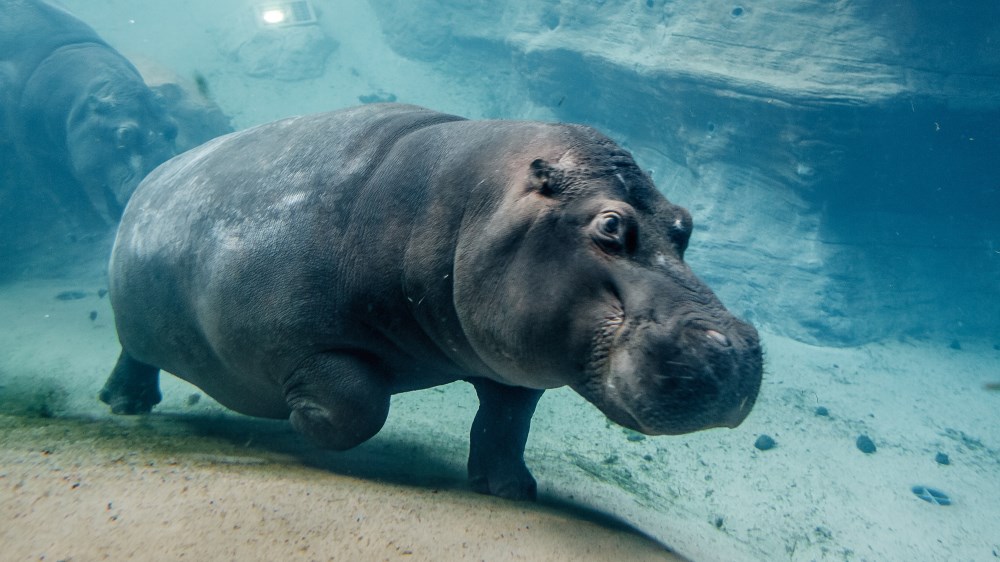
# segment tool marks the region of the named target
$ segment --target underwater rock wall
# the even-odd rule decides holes
[[[692,209],[697,229],[688,260],[730,306],[771,331],[822,344],[847,345],[885,337],[973,338],[995,329],[1000,308],[1000,192],[1000,68],[1000,5],[993,3],[926,3],[918,0],[748,3],[647,0],[564,1],[416,0],[406,3],[372,0],[389,44],[403,56],[432,63],[456,77],[482,76],[487,89],[490,81],[512,81],[558,119],[597,125],[630,149],[671,200]]]

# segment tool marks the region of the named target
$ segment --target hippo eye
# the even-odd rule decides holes
[[[635,246],[629,242],[635,237],[630,235],[630,231],[635,230],[629,226],[627,218],[615,211],[605,211],[596,216],[592,225],[592,238],[607,251],[616,252],[626,249],[631,250],[628,246]]]
[[[119,149],[123,149],[135,146],[138,140],[139,136],[138,128],[134,125],[123,125],[116,130],[116,145]]]
[[[621,225],[621,219],[616,213],[609,213],[602,216],[600,222],[601,232],[609,236],[617,236],[619,233]]]

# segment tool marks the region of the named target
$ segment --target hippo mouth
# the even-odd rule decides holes
[[[590,358],[586,365],[585,374],[587,380],[603,379],[610,371],[612,353],[619,335],[624,331],[625,319],[624,311],[619,306],[614,306],[610,312],[603,317],[597,328],[592,340]]]
[[[592,340],[590,357],[585,369],[585,383],[577,388],[578,392],[597,407],[613,422],[633,430],[645,432],[641,423],[625,409],[620,407],[612,400],[606,398],[610,386],[613,391],[612,372],[612,361],[615,351],[631,330],[627,329],[625,314],[620,306],[614,305],[598,324]]]
[[[612,400],[608,400],[605,395],[612,373],[612,360],[614,351],[625,337],[627,331],[624,310],[616,304],[602,319],[598,324],[592,340],[590,357],[585,369],[585,383],[575,390],[596,406],[613,422],[633,430],[647,433],[640,422],[625,409],[620,407]]]
[[[127,164],[122,166],[117,170],[109,174],[108,183],[106,187],[108,191],[113,197],[117,206],[119,207],[119,211],[124,208],[133,193],[143,178],[143,174],[141,157],[137,156],[133,156],[129,160]]]

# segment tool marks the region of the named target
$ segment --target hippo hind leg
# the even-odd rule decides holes
[[[319,353],[304,361],[284,383],[285,399],[291,410],[290,421],[297,431],[309,437],[325,448],[344,450],[356,446],[374,436],[383,427],[388,414],[390,399],[389,377],[377,360],[365,354],[345,351]]]
[[[162,398],[159,388],[159,368],[140,362],[123,350],[113,370],[99,394],[99,399],[110,406],[113,413],[117,414],[132,415],[149,413],[154,405],[158,404]]]
[[[525,465],[523,456],[531,419],[538,401],[545,391],[505,385],[486,379],[469,379],[476,389],[480,405],[471,429],[468,472],[471,485],[475,491],[516,500],[534,500],[536,496],[536,482]]]

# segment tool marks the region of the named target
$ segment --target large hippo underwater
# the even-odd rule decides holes
[[[153,168],[176,154],[174,139],[178,128],[132,65],[99,37],[93,29],[67,12],[39,0],[0,0],[0,152],[18,164],[25,184],[46,191],[55,204],[67,208],[82,208],[107,223],[114,223],[139,181]]]
[[[615,422],[646,434],[678,434],[718,426],[735,427],[749,414],[761,383],[762,357],[756,329],[732,316],[682,260],[693,224],[687,211],[665,200],[627,152],[592,128],[575,125],[504,121],[473,121],[409,105],[380,104],[278,121],[216,139],[160,165],[138,188],[124,212],[110,263],[110,294],[123,351],[100,396],[116,413],[147,413],[160,399],[157,370],[165,370],[195,384],[228,408],[254,416],[290,419],[295,428],[328,448],[348,449],[376,435],[386,420],[391,395],[465,379],[474,385],[481,403],[471,431],[469,475],[475,490],[511,498],[534,498],[536,486],[522,459],[531,416],[544,389],[569,385]]]

